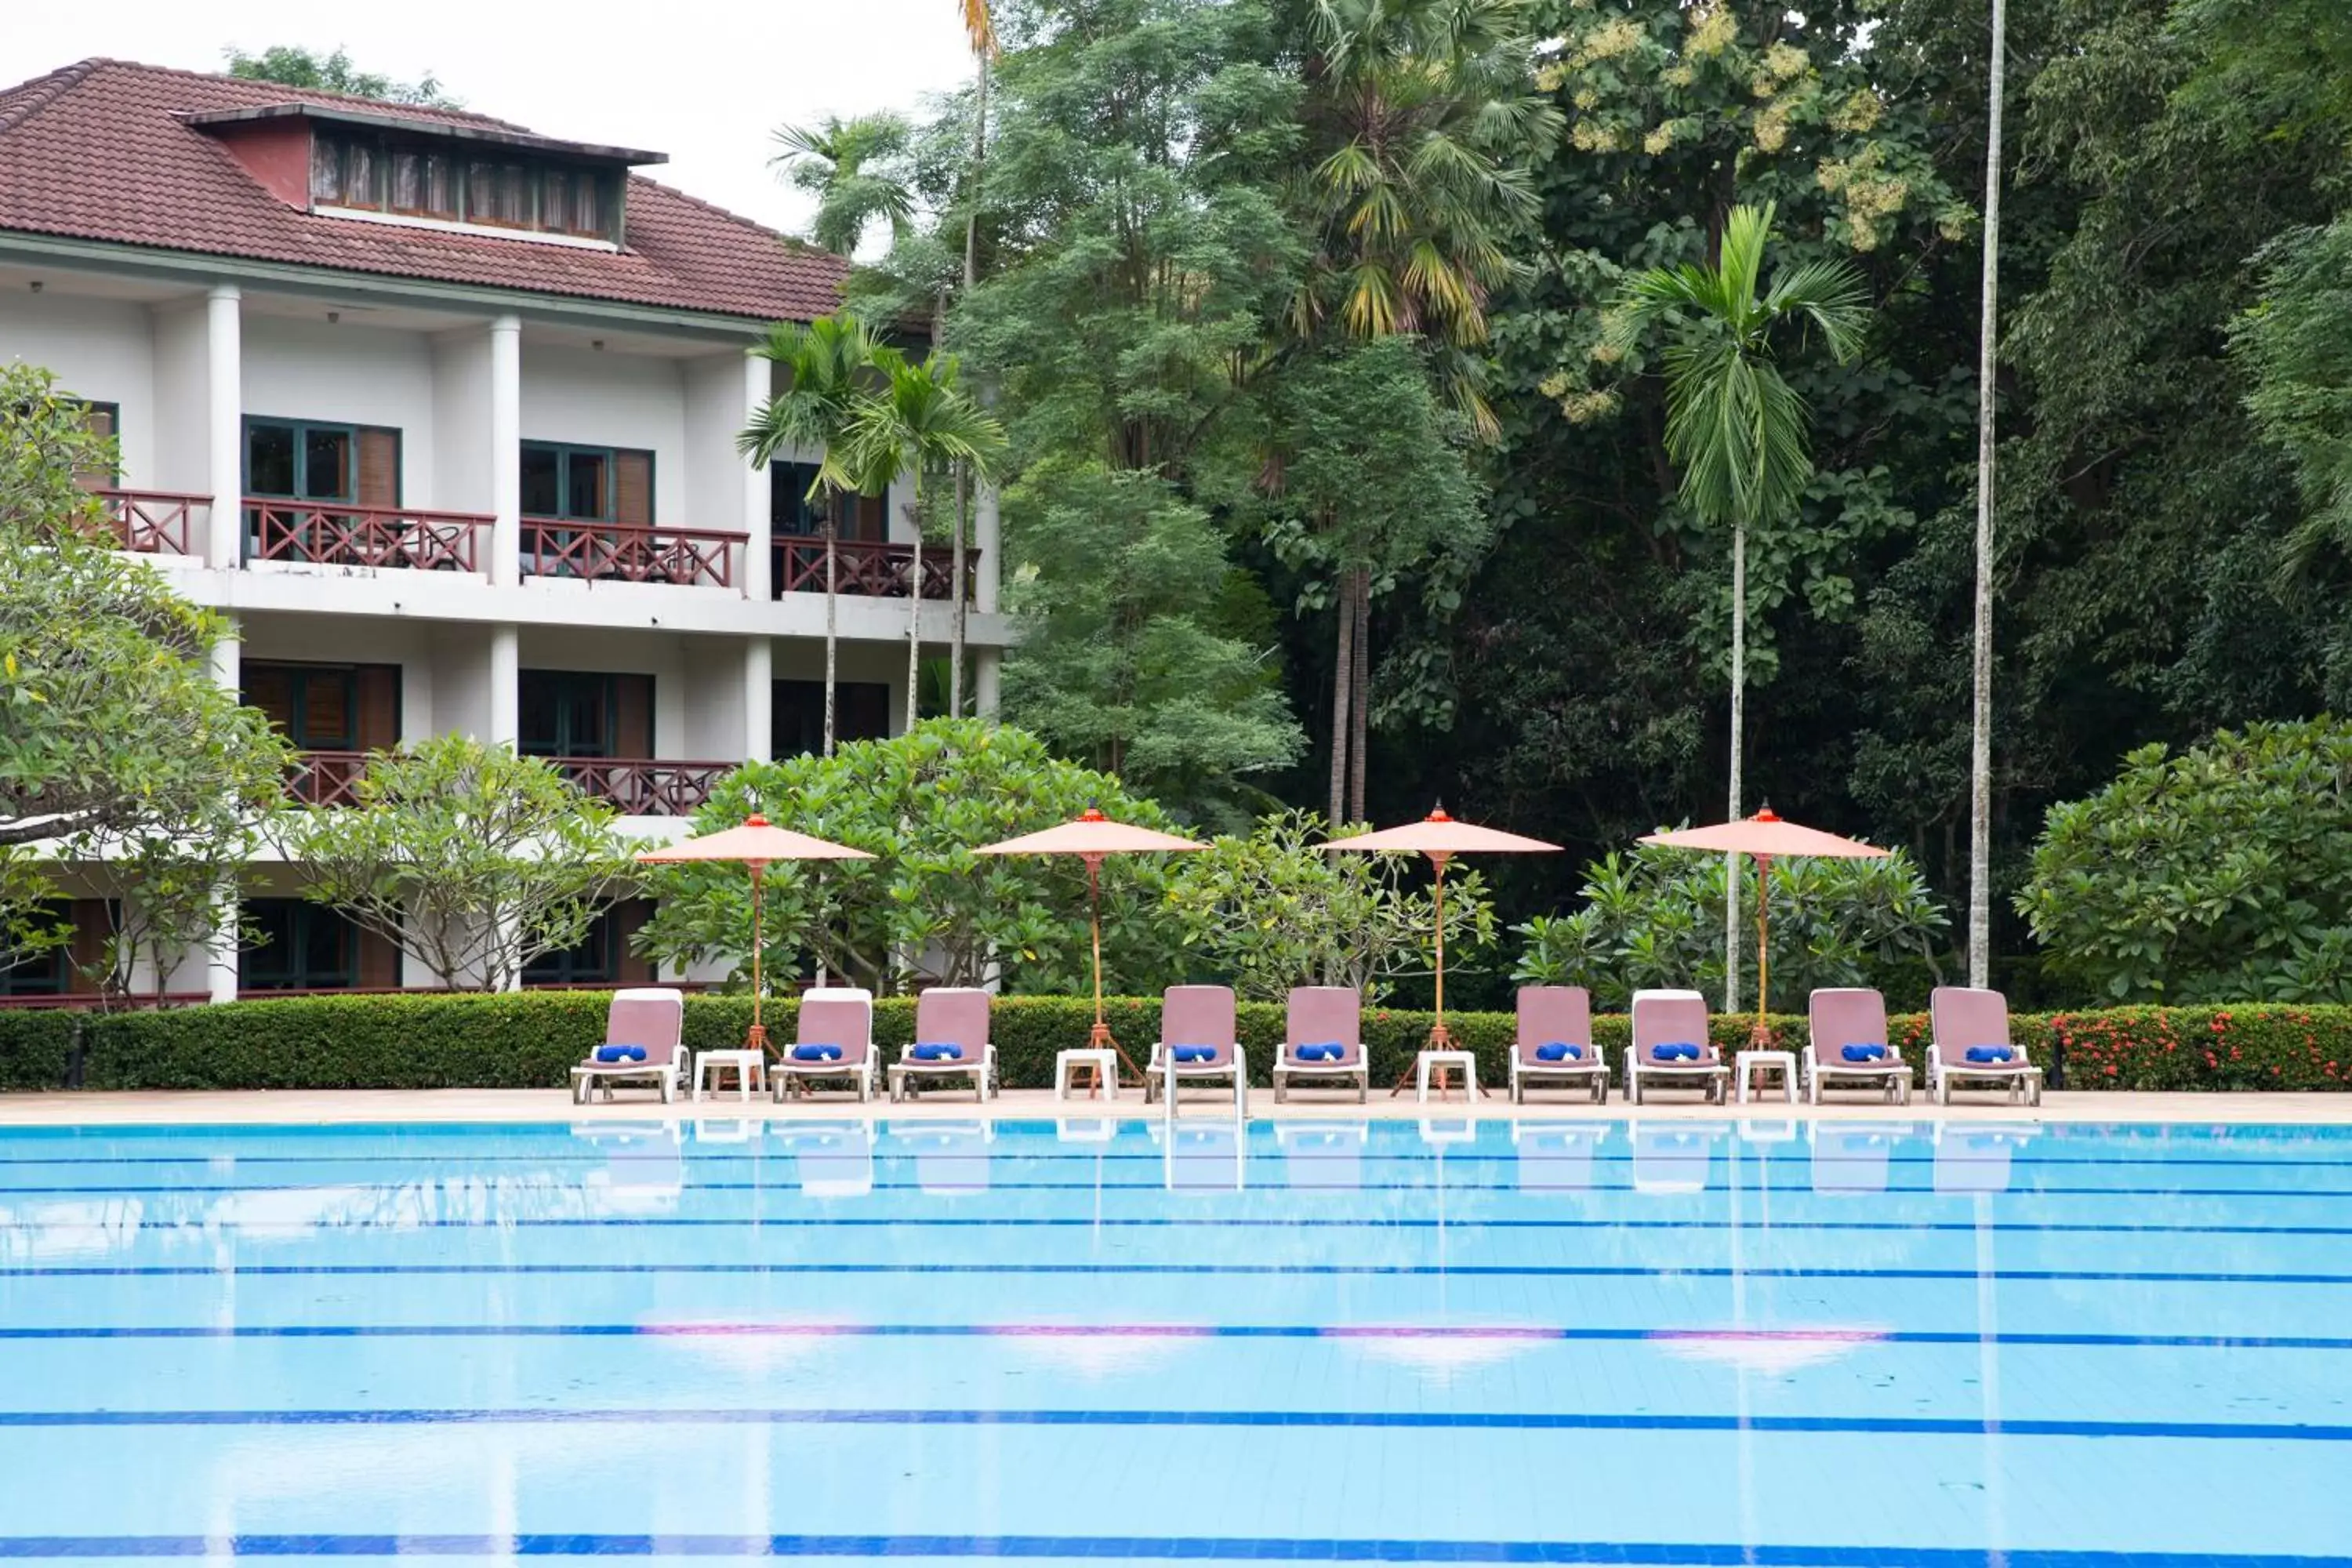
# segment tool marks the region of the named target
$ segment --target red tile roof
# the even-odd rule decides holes
[[[357,100],[268,83],[93,58],[0,91],[0,229],[301,266],[759,319],[810,319],[835,310],[846,263],[651,180],[632,174],[626,186],[626,248],[610,251],[394,226],[312,214],[277,199],[214,137],[184,122],[181,115],[301,101],[350,109]],[[521,129],[476,113],[398,106],[401,116],[509,131]]]

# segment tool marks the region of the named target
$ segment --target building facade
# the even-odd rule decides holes
[[[95,59],[0,92],[0,359],[47,366],[119,442],[120,469],[102,482],[117,538],[239,629],[215,658],[220,680],[270,714],[304,754],[294,794],[318,805],[345,800],[369,751],[456,731],[544,756],[621,810],[628,835],[669,839],[719,776],[744,761],[814,748],[822,693],[825,555],[804,497],[813,453],[755,469],[735,446],[748,414],[770,395],[769,363],[747,352],[776,320],[811,320],[837,307],[843,263],[644,177],[659,153],[551,139],[477,114],[383,104],[236,79]],[[950,552],[929,547],[916,581],[912,521],[898,495],[861,502],[837,544],[838,733],[853,740],[904,728],[909,616],[943,649],[953,612]],[[272,932],[265,948],[193,954],[163,988],[222,998],[249,991],[422,984],[389,953],[273,889],[260,868],[248,908]],[[981,710],[991,710],[1007,627],[998,612],[994,515],[982,509],[966,562],[967,633]],[[543,976],[583,983],[634,978],[623,910],[589,946]]]

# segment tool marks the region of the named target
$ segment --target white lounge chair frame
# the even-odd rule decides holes
[[[1360,1105],[1368,1101],[1370,1076],[1369,1053],[1361,1039],[1360,994],[1349,987],[1294,987],[1286,1000],[1286,1037],[1278,1047],[1271,1076],[1276,1103],[1285,1102],[1294,1083],[1315,1081],[1356,1089]],[[1301,1045],[1339,1043],[1347,1054],[1338,1061],[1302,1060],[1294,1054]]]
[[[1591,1039],[1589,994],[1581,987],[1523,987],[1516,1000],[1521,1017],[1509,1057],[1509,1092],[1512,1103],[1525,1104],[1527,1090],[1550,1083],[1583,1084],[1595,1104],[1606,1104],[1610,1072],[1605,1055]],[[1582,1046],[1584,1054],[1579,1058],[1550,1062],[1535,1058],[1531,1052],[1550,1042],[1532,1039],[1525,1015],[1531,993],[1554,990],[1583,995],[1584,1026],[1580,1040],[1560,1042]],[[1561,1004],[1572,1008],[1578,1005],[1562,997]]]
[[[1821,1105],[1824,1091],[1833,1084],[1859,1084],[1878,1089],[1886,1101],[1908,1105],[1912,1095],[1913,1070],[1884,1036],[1888,1032],[1883,996],[1871,988],[1817,988],[1808,1000],[1808,1044],[1801,1061],[1805,1097],[1811,1104]],[[1824,1008],[1864,1010],[1872,1001],[1876,1003],[1876,1031],[1888,1050],[1887,1058],[1880,1062],[1849,1063],[1835,1054],[1855,1039],[1823,1040],[1818,1021]]]
[[[1930,994],[1931,1046],[1928,1059],[1927,1090],[1939,1105],[1948,1105],[1953,1089],[1970,1085],[2000,1087],[2013,1102],[2021,1100],[2036,1108],[2042,1103],[2043,1069],[2030,1061],[2026,1048],[2009,1038],[2006,996],[2000,992],[1962,987],[1938,987]],[[1946,1037],[1946,1013],[1973,1010],[1989,1014],[1998,1008],[2002,1039],[1995,1041],[1958,1037],[1958,1031],[1968,1027],[1955,1020],[1956,1037],[1948,1043]],[[2008,1062],[1973,1063],[1965,1060],[1965,1051],[1972,1046],[2007,1045],[2015,1054]],[[1984,1034],[1985,1026],[1980,1024],[1969,1033]]]
[[[876,1092],[877,1057],[872,1045],[872,998],[869,991],[857,987],[814,987],[803,992],[799,1001],[803,1011],[812,1003],[856,1004],[863,1010],[862,1053],[852,1059],[845,1051],[849,1042],[832,1042],[845,1046],[845,1058],[839,1061],[814,1062],[793,1060],[790,1046],[770,1068],[772,1100],[782,1103],[795,1084],[806,1088],[822,1079],[849,1079],[861,1102],[870,1100]],[[797,1020],[795,1044],[816,1043],[799,1040]]]
[[[1625,1091],[1630,1104],[1643,1103],[1645,1079],[1658,1087],[1696,1087],[1702,1090],[1706,1102],[1723,1104],[1728,1100],[1731,1069],[1706,1033],[1706,1001],[1696,990],[1658,989],[1635,991],[1629,1012],[1633,1041],[1625,1049]],[[1668,1063],[1642,1059],[1643,1043],[1642,1016],[1646,1007],[1654,1011],[1660,1003],[1696,1004],[1701,1019],[1699,1045],[1704,1054],[1697,1061]]]
[[[917,999],[916,1039],[901,1049],[900,1059],[887,1069],[889,1100],[896,1104],[927,1079],[968,1079],[980,1103],[1001,1091],[995,1046],[988,1036],[991,994],[982,988],[936,988],[924,990]],[[910,1055],[918,1043],[953,1043],[972,1050],[974,1042],[943,1037],[955,1031],[932,1029],[927,1032],[923,1020],[925,1007],[972,1009],[976,1005],[983,1038],[977,1044],[978,1055],[941,1060],[919,1059]]]
[[[570,1074],[574,1104],[585,1104],[599,1088],[609,1100],[613,1088],[623,1083],[650,1083],[658,1089],[663,1103],[674,1102],[685,1079],[688,1054],[682,1040],[683,994],[672,987],[633,987],[614,991],[609,1005],[605,1044],[632,1043],[647,1044],[648,1057],[644,1062],[600,1063],[591,1058],[575,1066]],[[669,1014],[667,1053],[656,1059],[657,1047],[646,1042],[616,1042],[611,1039],[612,1012],[625,1004],[663,1008]]]

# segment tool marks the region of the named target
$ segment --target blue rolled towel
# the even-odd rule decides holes
[[[1652,1052],[1654,1061],[1667,1062],[1679,1060],[1697,1061],[1702,1054],[1699,1045],[1688,1042],[1673,1042],[1653,1046]]]
[[[1537,1060],[1546,1062],[1558,1062],[1567,1060],[1581,1060],[1583,1054],[1583,1047],[1578,1045],[1554,1041],[1538,1046],[1534,1053]]]
[[[917,1043],[910,1047],[909,1055],[912,1059],[925,1061],[954,1061],[962,1059],[963,1050],[960,1045],[950,1043]]]
[[[612,1065],[644,1061],[647,1059],[647,1050],[640,1046],[606,1044],[596,1048],[593,1058],[598,1064]]]
[[[793,1060],[803,1062],[824,1062],[840,1060],[844,1055],[843,1048],[837,1045],[804,1044],[793,1046],[791,1054]]]
[[[1197,1064],[1213,1062],[1218,1055],[1217,1047],[1208,1046],[1180,1046],[1171,1047],[1171,1054],[1174,1061],[1179,1064]]]
[[[1844,1060],[1850,1063],[1877,1062],[1885,1059],[1887,1053],[1886,1047],[1882,1044],[1849,1044],[1843,1047],[1842,1054]]]
[[[1992,1063],[2008,1062],[2014,1058],[2013,1047],[2004,1046],[1981,1046],[1969,1047],[1966,1053],[1967,1060],[1972,1063]]]
[[[1294,1048],[1295,1059],[1306,1062],[1338,1062],[1343,1060],[1346,1053],[1343,1044],[1337,1042],[1301,1044]]]

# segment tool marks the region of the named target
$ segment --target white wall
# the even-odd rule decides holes
[[[684,678],[679,695],[679,754],[693,760],[737,763],[748,758],[742,641],[730,637],[698,637],[684,640]],[[657,684],[657,708],[665,699]]]
[[[431,342],[420,333],[260,314],[248,308],[242,321],[243,402],[247,416],[307,419],[393,427],[402,432],[402,502],[421,507],[435,504],[436,374]]]
[[[697,527],[690,505],[686,394],[679,362],[527,342],[522,347],[521,390],[522,439],[652,450],[655,455],[655,521]]]
[[[460,732],[486,740],[493,733],[489,680],[491,628],[483,626],[446,626],[437,629],[431,640],[429,709],[421,716],[426,727],[421,734]],[[405,733],[415,705],[404,700],[404,738],[422,738]]]
[[[430,496],[410,497],[412,504],[450,510],[488,513],[495,510],[490,447],[491,399],[490,335],[487,326],[437,335],[432,342],[433,386],[434,489]]]
[[[126,468],[126,478],[135,487],[146,482],[162,490],[213,495],[209,448],[209,353],[205,302],[200,299],[187,303],[156,307],[152,313],[151,331],[153,405],[169,415],[154,421],[153,468],[142,482],[138,470]],[[131,419],[126,405],[126,425]]]
[[[0,363],[21,361],[52,370],[64,391],[90,401],[120,404],[122,481],[130,488],[163,488],[153,481],[155,423],[152,340],[147,309],[142,304],[16,289],[0,294]],[[194,415],[197,441],[202,441],[203,410],[200,403]]]

